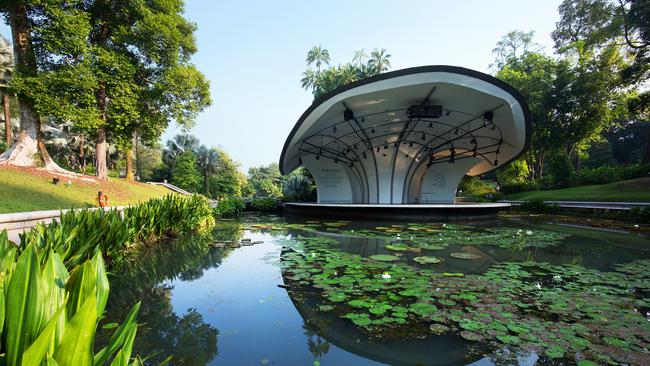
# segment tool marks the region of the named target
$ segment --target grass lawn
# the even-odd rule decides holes
[[[506,199],[513,200],[526,200],[539,199],[549,201],[555,200],[566,201],[571,201],[622,202],[650,202],[650,178],[639,178],[631,180],[621,181],[607,184],[583,186],[552,190],[524,192],[508,195]]]
[[[67,178],[61,178],[60,183],[56,185],[52,183],[52,174],[36,169],[23,169],[3,167],[0,170],[0,213],[20,212],[27,211],[75,208],[97,206],[97,192],[101,190],[109,197],[109,205],[114,206],[133,204],[145,201],[155,197],[163,196],[172,192],[164,187],[134,182],[128,182],[123,179],[112,178],[109,182],[98,183],[93,181],[73,180],[71,188],[66,186]]]

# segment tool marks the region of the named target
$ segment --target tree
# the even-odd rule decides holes
[[[203,145],[199,147],[196,153],[197,157],[197,164],[200,172],[203,178],[203,191],[207,196],[211,196],[209,180],[211,175],[215,173],[218,168],[219,164],[219,153],[216,149],[212,148],[208,148]]]
[[[260,197],[265,197],[278,198],[282,197],[282,186],[281,188],[282,177],[277,163],[272,163],[267,166],[255,167],[249,168],[248,175],[248,181],[253,191],[253,197],[257,198]]]
[[[524,32],[517,30],[513,30],[505,35],[497,42],[496,46],[492,51],[492,53],[495,57],[495,62],[489,67],[497,71],[501,69],[510,61],[522,57],[528,53],[541,53],[542,49],[541,45],[533,41],[535,31]]]
[[[610,69],[606,71],[613,76],[611,81],[620,90],[628,91],[627,108],[631,118],[650,119],[650,93],[647,87],[647,83],[650,76],[650,3],[646,1],[622,0],[615,1],[605,0],[564,0],[559,8],[560,19],[552,35],[558,52],[574,55],[581,61],[584,57],[603,60],[615,54],[625,60],[615,65],[609,65]],[[644,161],[650,163],[650,134],[645,148]]]
[[[324,65],[329,65],[330,59],[329,51],[321,47],[321,45],[312,47],[307,54],[306,61],[308,66],[315,64],[317,69],[317,73],[321,73],[321,65],[326,64]]]
[[[351,63],[341,64],[322,69],[320,65],[330,63],[329,52],[319,46],[313,48],[308,52],[307,61],[308,68],[303,72],[301,80],[301,86],[306,90],[311,90],[315,99],[339,87],[380,73],[386,71],[390,68],[390,56],[385,49],[374,49],[369,60],[363,49],[356,51]],[[308,66],[316,62],[318,68],[316,71]],[[316,61],[321,60],[320,64]],[[367,63],[363,62],[368,59]]]
[[[390,61],[391,55],[387,53],[387,50],[383,48],[381,49],[375,49],[370,53],[370,58],[368,62],[368,66],[372,73],[376,75],[389,70],[391,66]]]
[[[213,197],[220,200],[229,197],[243,197],[246,195],[245,188],[247,181],[246,176],[238,170],[239,164],[231,158],[227,152],[222,149],[216,149],[218,152],[218,165],[216,170],[210,178],[210,191]]]
[[[2,36],[0,36],[0,92],[2,95],[2,102],[4,117],[5,142],[7,146],[11,146],[13,142],[12,135],[12,131],[10,107],[10,96],[9,98],[10,91],[8,86],[14,67],[13,48],[9,42]]]
[[[186,151],[181,153],[176,160],[175,165],[172,171],[172,176],[171,183],[190,192],[196,192],[200,189],[201,181],[201,175],[197,168],[197,159],[195,153],[191,151]]]
[[[50,157],[46,149],[42,134],[40,118],[35,106],[35,102],[29,90],[16,90],[19,102],[20,116],[20,133],[17,140],[13,146],[0,155],[0,164],[10,164],[20,166],[32,166],[41,165],[50,170],[64,172]],[[37,60],[33,45],[32,34],[32,25],[29,15],[34,5],[30,0],[0,0],[0,10],[5,16],[11,26],[14,49],[15,67],[12,83],[17,79],[24,78],[28,80],[37,78],[38,73]]]

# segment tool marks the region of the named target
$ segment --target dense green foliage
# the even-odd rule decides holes
[[[135,304],[128,313],[123,323],[115,328],[107,345],[94,353],[94,337],[99,320],[103,316],[109,293],[109,283],[101,252],[97,251],[91,258],[67,268],[60,256],[50,248],[38,248],[32,242],[20,250],[7,240],[7,235],[4,231],[0,236],[0,306],[0,348],[3,353],[3,363],[9,366],[32,365],[59,365],[63,366],[92,365],[141,365],[142,361],[137,357],[131,361],[132,347],[137,330],[136,317],[139,310],[139,303]]]
[[[197,159],[195,153],[191,151],[185,151],[178,156],[172,169],[171,183],[181,188],[190,192],[196,192],[200,190],[201,178],[197,163]]]
[[[650,113],[648,91],[643,86],[650,75],[650,68],[647,62],[650,31],[646,21],[650,16],[650,7],[643,2],[630,1],[592,0],[584,1],[566,0],[559,6],[560,20],[552,34],[555,44],[556,56],[545,55],[533,40],[533,32],[514,31],[503,37],[494,50],[496,60],[493,66],[497,77],[516,87],[524,95],[531,110],[532,134],[530,150],[523,157],[529,171],[528,180],[512,181],[510,172],[501,173],[500,184],[516,190],[544,186],[560,187],[585,182],[580,177],[571,181],[571,176],[590,176],[592,172],[580,173],[584,167],[650,162],[650,129],[647,122]]]
[[[69,211],[61,215],[59,220],[50,224],[40,224],[20,236],[21,249],[33,244],[39,251],[54,251],[68,267],[80,264],[93,256],[95,252],[100,251],[112,262],[121,260],[129,246],[138,242],[148,242],[172,235],[210,228],[214,222],[211,210],[206,199],[200,196],[183,197],[176,195],[169,195],[159,199],[153,199],[142,204],[126,208],[123,212],[112,210],[91,210]]]
[[[250,203],[251,207],[254,211],[267,212],[273,212],[277,211],[281,208],[279,199],[271,197],[259,197],[257,198],[253,198]]]
[[[239,216],[246,206],[245,202],[242,198],[233,196],[223,199],[219,201],[217,206],[214,210],[215,215],[221,217],[235,217]]]
[[[318,45],[309,50],[307,55],[306,62],[309,68],[302,74],[301,85],[307,90],[311,89],[315,99],[317,99],[327,93],[341,86],[372,76],[382,73],[390,69],[390,56],[385,49],[374,49],[369,56],[365,53],[363,49],[355,51],[354,56],[352,61],[343,65],[331,66],[325,69],[321,69],[322,65],[329,65],[330,61],[330,56],[329,51]],[[310,68],[311,64],[316,64],[316,70]]]
[[[0,10],[10,19],[19,19],[23,14],[28,22],[12,22],[13,32],[25,32],[32,38],[26,40],[33,48],[33,60],[17,58],[17,67],[9,87],[20,96],[29,99],[38,114],[49,117],[61,123],[73,122],[75,131],[96,141],[97,175],[106,179],[105,161],[107,139],[120,149],[131,150],[134,136],[148,144],[155,143],[171,121],[185,127],[190,126],[197,114],[211,103],[208,82],[190,61],[190,57],[197,51],[194,35],[197,26],[183,17],[184,5],[183,0],[163,0],[155,2],[66,1],[46,0],[42,1],[0,2]]]

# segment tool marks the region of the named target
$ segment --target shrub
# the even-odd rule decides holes
[[[139,303],[132,307],[124,322],[116,328],[108,344],[97,353],[93,353],[95,336],[98,322],[103,315],[109,293],[109,284],[101,252],[96,252],[93,257],[68,271],[59,255],[50,249],[40,250],[33,244],[28,244],[18,256],[19,249],[8,241],[6,231],[0,234],[0,274],[0,302],[3,310],[0,314],[0,347],[4,353],[2,364],[7,366],[52,364],[63,365],[97,365],[118,364],[127,365],[131,359],[131,353],[137,329],[136,316],[139,310]],[[137,358],[131,365],[140,364],[141,360]]]
[[[559,188],[568,186],[572,175],[574,170],[569,157],[567,153],[563,151],[549,158],[548,169],[550,173],[553,178],[553,183],[555,186],[555,188]]]
[[[244,201],[241,197],[229,197],[219,201],[217,205],[213,211],[216,216],[223,217],[235,217],[239,216],[246,206]]]
[[[554,207],[545,203],[543,200],[535,199],[533,200],[524,201],[518,208],[522,210],[536,213],[545,213],[552,212]]]
[[[0,141],[0,154],[6,151],[9,147],[6,143],[5,141]]]
[[[256,198],[251,201],[251,206],[252,210],[256,211],[267,212],[272,212],[280,210],[281,206],[280,205],[280,201],[274,198],[270,197],[264,197],[260,198]]]
[[[198,195],[187,197],[169,195],[162,198],[150,200],[142,204],[126,208],[122,213],[115,210],[72,210],[62,214],[57,222],[49,224],[40,224],[28,232],[20,235],[21,248],[33,243],[39,250],[51,250],[58,254],[67,266],[76,265],[93,256],[97,250],[106,255],[108,259],[119,261],[127,244],[139,241],[148,241],[161,238],[165,236],[194,231],[205,231],[215,223],[211,209],[206,198]]]
[[[650,164],[634,164],[627,166],[602,166],[597,168],[583,169],[579,170],[572,176],[570,181],[571,185],[605,184],[617,181],[630,179],[647,176],[650,171]]]
[[[539,184],[533,181],[525,181],[520,183],[506,184],[502,185],[500,191],[505,194],[510,194],[514,193],[530,191],[537,190],[541,187]]]
[[[496,192],[494,186],[476,177],[465,176],[461,181],[458,187],[458,191],[462,191],[462,196],[466,197],[487,198],[490,194],[490,198]]]

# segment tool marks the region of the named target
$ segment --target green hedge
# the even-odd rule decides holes
[[[603,166],[596,168],[586,169],[582,169],[576,172],[570,177],[569,182],[571,186],[600,184],[604,184],[623,180],[627,180],[647,176],[650,172],[650,164],[634,164],[627,166]]]
[[[246,206],[245,202],[242,198],[238,197],[229,197],[219,201],[217,205],[213,211],[215,216],[222,217],[235,217],[239,216]]]
[[[252,210],[256,211],[267,212],[273,212],[278,211],[282,208],[279,200],[271,197],[264,197],[262,198],[257,198],[253,199],[250,203]]]

